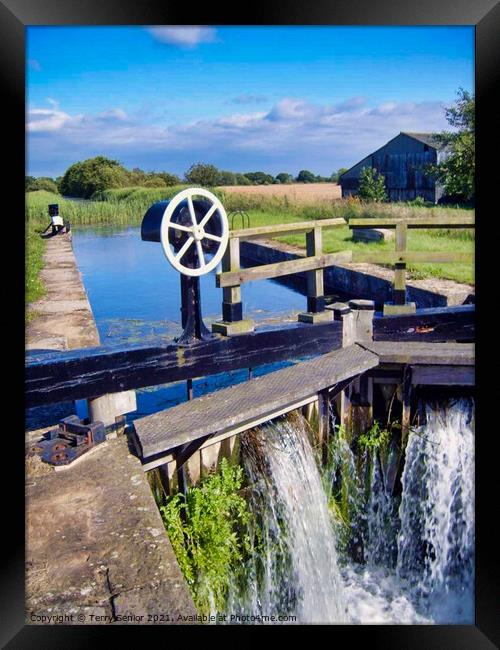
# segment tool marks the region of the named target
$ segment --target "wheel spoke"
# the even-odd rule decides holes
[[[206,226],[205,225],[215,212],[217,209],[217,205],[213,204],[205,215],[200,223],[201,228],[202,227]]]
[[[175,261],[180,261],[183,256],[194,241],[194,237],[190,236],[175,256]]]
[[[204,266],[206,264],[202,246],[201,241],[196,241],[198,255],[200,268]]]
[[[192,199],[192,195],[188,196],[188,205],[191,218],[193,226],[197,227],[198,225],[195,214],[194,207]]]
[[[169,226],[174,229],[186,232],[192,232],[192,227],[187,227],[180,224],[174,223],[175,222],[170,222]]]
[[[220,242],[222,241],[222,237],[217,236],[206,232],[204,234],[204,238],[206,238],[215,241]]]

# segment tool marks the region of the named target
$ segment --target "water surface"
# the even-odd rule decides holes
[[[100,335],[101,345],[109,345],[172,340],[181,333],[180,320],[180,275],[168,262],[159,243],[141,241],[140,227],[106,227],[78,228],[73,231],[74,251]],[[289,288],[272,281],[260,281],[242,285],[243,315],[256,321],[296,319],[296,314],[307,306],[305,297]],[[164,387],[137,390],[138,410],[133,417],[153,412],[186,400],[186,387],[184,381]],[[213,321],[221,318],[222,290],[215,287],[215,272],[201,277],[202,310],[205,322],[209,325]],[[248,376],[247,369],[193,381],[195,396],[245,380]],[[256,376],[285,364],[270,364],[255,370]]]

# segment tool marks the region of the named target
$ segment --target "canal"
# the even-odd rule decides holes
[[[140,227],[107,227],[77,228],[73,230],[73,248],[98,329],[102,346],[136,343],[147,343],[172,340],[181,333],[180,318],[180,275],[168,263],[158,243],[141,241]],[[296,320],[296,314],[305,308],[306,299],[301,294],[282,284],[268,280],[245,284],[242,288],[243,315],[261,324],[285,320]],[[137,390],[137,411],[130,415],[130,420],[178,404],[186,399],[186,387],[184,382]],[[221,317],[222,290],[215,287],[215,272],[201,277],[201,287],[203,316],[207,325]],[[240,370],[194,380],[193,385],[195,396],[247,380],[248,370]],[[254,375],[263,374],[287,364],[267,364],[255,370]],[[79,410],[82,415],[83,404],[79,404]]]

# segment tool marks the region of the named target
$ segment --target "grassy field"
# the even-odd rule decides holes
[[[30,304],[42,297],[45,292],[43,284],[39,277],[39,273],[43,266],[43,256],[45,245],[45,241],[40,238],[36,224],[30,223],[26,225],[25,236],[25,288],[26,322],[29,322],[36,314],[29,308]]]
[[[358,201],[323,197],[321,191],[333,192],[337,186],[333,184],[300,184],[302,195],[298,195],[297,185],[275,186],[249,186],[216,188],[215,192],[222,201],[228,213],[238,209],[246,210],[249,215],[251,226],[276,224],[306,220],[339,217],[347,219],[376,217],[393,218],[430,218],[443,216],[451,218],[474,212],[452,207],[417,207],[406,204],[365,204]],[[42,191],[27,193],[26,214],[28,223],[48,224],[47,205],[54,202],[59,203],[61,215],[73,225],[107,224],[139,225],[148,207],[156,201],[170,198],[186,186],[178,186],[169,188],[124,188],[105,191],[96,196],[89,202],[77,202],[64,199],[57,195]],[[419,251],[443,251],[472,252],[474,248],[474,230],[410,230],[408,236],[408,250]],[[409,276],[415,278],[435,277],[452,279],[459,282],[474,283],[474,266],[469,264],[419,264],[408,266]],[[324,248],[327,253],[342,250],[394,250],[394,241],[379,243],[353,243],[352,233],[347,226],[326,230],[324,234]],[[281,241],[305,247],[305,235],[281,237]],[[241,219],[234,218],[234,228],[241,228]]]

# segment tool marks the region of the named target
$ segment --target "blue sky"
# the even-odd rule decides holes
[[[443,108],[453,103],[458,87],[474,90],[474,31],[472,27],[182,27],[101,27],[27,27],[27,118],[28,174],[58,176],[73,162],[100,154],[118,159],[128,167],[183,173],[193,162],[201,161],[234,171],[297,172],[304,168],[326,175],[342,166],[349,166],[401,131],[431,131],[446,128]]]

